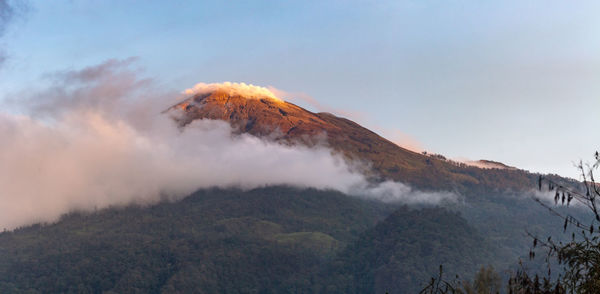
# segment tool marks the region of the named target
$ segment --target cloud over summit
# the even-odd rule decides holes
[[[240,96],[251,99],[255,99],[268,98],[279,101],[284,101],[278,97],[269,89],[264,87],[256,86],[251,84],[231,82],[224,82],[222,83],[199,83],[190,89],[186,89],[183,93],[187,95],[193,95],[209,93],[215,92],[217,91],[226,93],[230,96]]]

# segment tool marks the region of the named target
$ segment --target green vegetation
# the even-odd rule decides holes
[[[0,234],[0,293],[336,293],[346,293],[348,289],[362,289],[358,293],[379,293],[382,288],[394,293],[408,293],[420,286],[421,278],[435,271],[438,263],[448,263],[449,268],[466,275],[493,256],[494,248],[457,213],[437,208],[412,209],[353,198],[331,191],[304,190],[282,187],[272,187],[248,191],[232,190],[212,190],[200,191],[178,202],[165,202],[147,207],[114,208],[92,213],[71,213],[55,224],[36,225]]]
[[[475,276],[472,283],[467,280],[460,281],[458,276],[452,281],[448,281],[444,280],[443,266],[440,266],[439,274],[435,277],[431,278],[430,282],[418,293],[423,294],[495,294],[502,293],[501,278],[499,274],[491,266],[485,267],[481,267]]]
[[[189,293],[198,291],[208,293],[242,293],[281,292],[285,289],[309,287],[311,271],[320,266],[336,250],[384,217],[391,209],[379,203],[350,198],[339,193],[276,187],[245,192],[237,190],[217,190],[201,191],[179,202],[167,202],[149,207],[116,208],[89,214],[74,213],[66,216],[58,223],[49,225],[38,225],[0,234],[0,293],[99,293],[103,292],[126,293]]]
[[[422,283],[438,270],[439,264],[443,264],[452,272],[466,276],[481,265],[496,258],[496,249],[490,244],[458,214],[439,208],[412,210],[405,207],[399,209],[383,221],[361,235],[357,241],[345,249],[332,263],[332,267],[321,275],[331,277],[330,285],[341,285],[336,287],[331,286],[323,293],[417,293],[422,287]]]

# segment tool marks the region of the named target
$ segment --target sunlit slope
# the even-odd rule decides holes
[[[294,144],[324,144],[352,159],[365,163],[375,171],[371,176],[391,179],[408,183],[422,189],[468,189],[474,186],[486,188],[517,189],[530,189],[535,183],[536,176],[522,170],[497,168],[480,168],[448,161],[439,156],[431,156],[413,152],[399,146],[352,121],[329,113],[314,113],[288,102],[267,97],[254,96],[250,98],[244,96],[244,93],[234,93],[218,89],[211,92],[195,95],[168,109],[183,127],[197,119],[212,119],[228,121],[241,132]]]

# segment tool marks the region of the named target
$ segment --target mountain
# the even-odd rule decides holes
[[[176,117],[182,128],[197,119],[216,119],[228,122],[241,133],[248,133],[269,140],[274,140],[289,144],[325,144],[350,159],[369,163],[371,180],[393,179],[426,191],[452,191],[460,196],[461,202],[446,204],[446,208],[459,212],[471,227],[485,235],[486,240],[500,247],[489,263],[503,269],[527,253],[531,242],[524,232],[528,231],[548,235],[560,236],[562,227],[560,219],[549,218],[547,211],[531,199],[540,195],[534,193],[539,175],[491,160],[482,160],[468,163],[456,162],[438,154],[416,153],[401,147],[350,120],[327,113],[315,113],[271,96],[253,95],[218,88],[207,92],[200,92],[173,106],[170,110],[176,112]],[[544,175],[554,181],[577,187],[577,181],[555,175]],[[574,211],[575,216],[582,211]]]
[[[217,119],[229,122],[238,133],[246,133],[285,144],[326,145],[350,159],[370,163],[370,180],[394,179],[424,190],[450,190],[460,196],[457,202],[444,203],[445,207],[413,206],[363,199],[333,191],[274,186],[249,190],[231,189],[207,189],[198,191],[178,201],[163,201],[154,205],[115,207],[87,213],[74,212],[51,224],[38,224],[0,233],[0,293],[417,293],[443,265],[448,278],[470,279],[481,266],[490,265],[507,275],[521,259],[526,260],[531,241],[524,231],[545,236],[562,234],[562,220],[549,217],[547,210],[531,200],[537,175],[489,161],[481,168],[449,160],[440,155],[415,153],[400,147],[351,121],[328,113],[314,113],[260,91],[249,94],[218,88],[197,93],[166,110],[183,128],[197,119]],[[539,263],[533,262],[529,268],[545,270]],[[555,180],[570,181],[552,175]]]
[[[385,178],[403,182],[425,190],[457,190],[463,191],[476,187],[483,189],[499,189],[528,190],[535,186],[537,175],[492,161],[480,161],[472,165],[451,161],[440,155],[431,155],[416,153],[401,147],[352,121],[329,113],[314,113],[298,106],[266,95],[249,95],[224,88],[216,88],[211,91],[198,93],[168,109],[182,127],[198,119],[210,119],[227,121],[241,133],[247,133],[268,139],[282,141],[287,143],[312,145],[323,143],[350,159],[368,162],[374,172],[373,177]]]

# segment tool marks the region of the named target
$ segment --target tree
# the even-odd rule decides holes
[[[501,285],[501,281],[500,277],[493,267],[489,266],[490,267],[482,267],[476,275],[472,284],[469,284],[468,282],[462,283],[466,294],[495,294],[500,292]]]
[[[428,284],[418,293],[421,294],[463,294],[463,292],[458,281],[458,275],[454,281],[447,281],[443,278],[444,274],[442,264],[439,268],[439,273],[437,277],[432,277]]]
[[[457,275],[454,281],[446,281],[443,277],[443,268],[440,264],[440,271],[437,277],[432,277],[429,283],[421,290],[420,294],[495,294],[500,293],[501,281],[500,276],[495,271],[492,266],[482,267],[476,275],[472,284],[467,281],[463,281],[462,283],[458,282],[459,278]]]
[[[530,253],[530,259],[536,258],[533,248],[540,246],[547,250],[547,258],[556,258],[563,271],[561,275],[553,281],[549,277],[541,278],[537,275],[531,277],[524,271],[519,272],[509,280],[509,288],[511,293],[600,293],[600,287],[600,194],[600,187],[596,182],[594,174],[600,164],[600,154],[595,152],[595,163],[585,165],[580,161],[578,168],[581,173],[583,180],[580,187],[568,187],[556,182],[552,178],[539,176],[538,189],[543,190],[546,186],[548,191],[553,191],[555,205],[562,205],[569,206],[573,202],[583,206],[591,213],[591,221],[587,222],[576,218],[571,215],[558,212],[555,208],[545,203],[539,199],[535,199],[539,204],[549,209],[550,212],[564,219],[564,231],[570,226],[578,231],[573,233],[569,242],[554,242],[550,236],[545,241],[533,235],[533,247]]]

